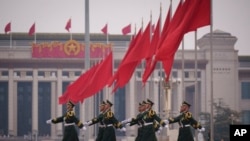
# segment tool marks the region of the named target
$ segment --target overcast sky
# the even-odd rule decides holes
[[[11,21],[12,32],[27,32],[33,23],[36,22],[36,32],[43,33],[67,33],[65,26],[70,17],[72,21],[71,33],[85,33],[85,0],[0,0],[0,33],[4,33],[4,28],[7,23]],[[135,24],[138,30],[143,20],[144,28],[150,19],[150,13],[152,13],[152,22],[156,24],[160,11],[160,4],[162,4],[162,19],[165,20],[167,11],[170,4],[170,0],[89,0],[90,24],[90,33],[102,33],[101,30],[107,22],[108,24],[108,30],[109,34],[121,34],[121,29],[131,23],[132,25],[132,33],[134,32]],[[216,30],[218,29],[230,33],[238,38],[235,47],[239,52],[240,55],[250,55],[250,12],[250,0],[213,0],[213,29]],[[194,49],[194,33],[190,33],[185,36],[185,49]],[[198,33],[198,39],[210,31],[209,26],[199,28]],[[173,10],[174,12],[179,0],[173,0]]]

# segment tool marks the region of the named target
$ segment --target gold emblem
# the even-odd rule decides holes
[[[77,41],[73,40],[71,40],[67,41],[64,45],[64,52],[69,56],[75,55],[74,56],[78,54],[80,51],[80,45]]]

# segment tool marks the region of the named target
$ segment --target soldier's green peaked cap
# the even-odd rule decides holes
[[[105,102],[111,106],[114,105],[108,100]]]
[[[181,104],[186,105],[189,107],[192,105],[188,103],[189,102],[183,101],[183,103]]]
[[[148,104],[153,105],[155,103],[151,101],[152,100],[147,99],[147,103],[150,103]]]
[[[76,105],[71,101],[69,100],[67,104],[69,104],[73,107]]]
[[[147,102],[145,101],[143,101],[142,104],[143,105],[147,104]]]
[[[99,105],[102,106],[106,105],[106,102],[105,101],[101,101],[103,102]]]

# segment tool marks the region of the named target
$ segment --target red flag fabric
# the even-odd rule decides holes
[[[107,24],[100,30],[106,35],[108,34],[108,24]]]
[[[166,36],[162,42],[161,41],[160,48],[157,50],[156,55],[156,60],[160,60],[163,61],[164,67],[163,65],[166,75],[167,75],[166,80],[167,81],[168,81],[170,74],[173,62],[174,56],[185,33],[199,27],[196,27],[204,24],[193,24],[194,21],[200,21],[197,18],[204,16],[208,16],[209,15],[195,16],[193,15],[198,14],[199,14],[203,7],[205,2],[203,1],[211,1],[209,0],[186,0],[180,10],[182,14],[178,14],[178,16],[182,15],[182,17],[173,17],[173,19],[170,24],[169,30]],[[176,27],[176,22],[178,23]]]
[[[146,60],[146,64],[142,79],[142,82],[145,83],[150,75],[153,71],[155,67],[156,63],[156,61],[154,64],[153,56],[155,53],[157,47],[157,43],[160,39],[160,17],[159,17],[156,27],[151,43],[150,42],[150,47],[147,53]]]
[[[95,72],[98,66],[98,64],[92,67],[84,73],[79,77],[78,78],[78,79],[69,85],[63,95],[59,97],[59,104],[63,104],[67,102],[69,100],[71,100],[76,103],[78,102],[77,94],[81,92],[84,89],[86,89],[86,85],[85,85],[90,79]]]
[[[130,54],[130,53],[135,46],[138,41],[138,39],[139,41],[142,35],[141,30],[142,29],[140,29],[136,36],[132,39],[129,46],[127,51],[120,64],[116,72],[110,79],[108,84],[109,88],[113,83],[116,83],[116,85],[114,89],[113,88],[113,92],[116,91],[116,90],[120,84],[118,84],[119,78],[121,78],[123,73],[129,72],[129,71],[125,69],[129,69],[123,66],[123,64],[127,58],[128,54]],[[129,66],[131,71],[133,69],[137,66],[138,62],[134,62],[133,66],[131,66],[133,65]],[[133,74],[130,73],[132,72],[126,74],[128,75],[128,76]],[[124,69],[122,68],[124,67]],[[119,83],[121,83],[120,81]]]
[[[211,10],[211,1],[209,0],[200,0],[197,9],[198,13],[199,12],[198,14],[194,14],[192,20],[192,21],[186,31],[187,32],[191,31],[195,31],[197,28],[209,25],[211,24],[211,16],[210,18]]]
[[[109,54],[100,64],[93,75],[92,75],[90,80],[88,82],[86,88],[87,86],[87,88],[81,91],[77,97],[79,101],[80,100],[83,101],[85,99],[92,96],[102,89],[107,85],[109,80],[112,76],[113,60],[113,54],[111,51]]]
[[[123,36],[124,35],[126,35],[131,32],[131,24],[130,24],[126,26],[122,29]]]
[[[66,24],[65,29],[69,32],[70,32],[71,24],[71,19],[69,19]]]
[[[137,66],[141,61],[141,60],[146,58],[150,45],[150,33],[151,23],[149,22],[145,30],[139,39],[135,44],[131,50],[127,55],[126,53],[126,57],[122,62],[117,71],[117,75],[118,73],[116,80],[117,80],[115,84],[116,85],[114,90],[119,87],[123,87],[129,81]]]
[[[35,32],[35,23],[30,27],[29,31],[28,35],[29,33],[29,36],[32,36]]]
[[[11,22],[9,22],[5,27],[5,34],[11,31]]]
[[[165,21],[162,33],[163,34],[162,36],[160,32],[161,14],[159,17],[156,27],[155,32],[152,39],[150,46],[150,51],[149,49],[148,54],[146,62],[146,66],[143,74],[142,81],[145,85],[145,83],[155,68],[157,62],[154,58],[155,53],[158,47],[160,42],[166,34],[168,29],[169,24],[171,19],[171,8],[172,6],[170,5],[167,16],[165,20]]]

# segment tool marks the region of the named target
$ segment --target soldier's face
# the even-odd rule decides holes
[[[180,112],[184,112],[188,110],[188,106],[184,104],[182,106],[181,104],[180,111]]]
[[[100,111],[104,111],[105,109],[105,105],[102,105],[99,107]]]
[[[73,108],[71,104],[68,104],[66,105],[67,111],[71,111]]]

